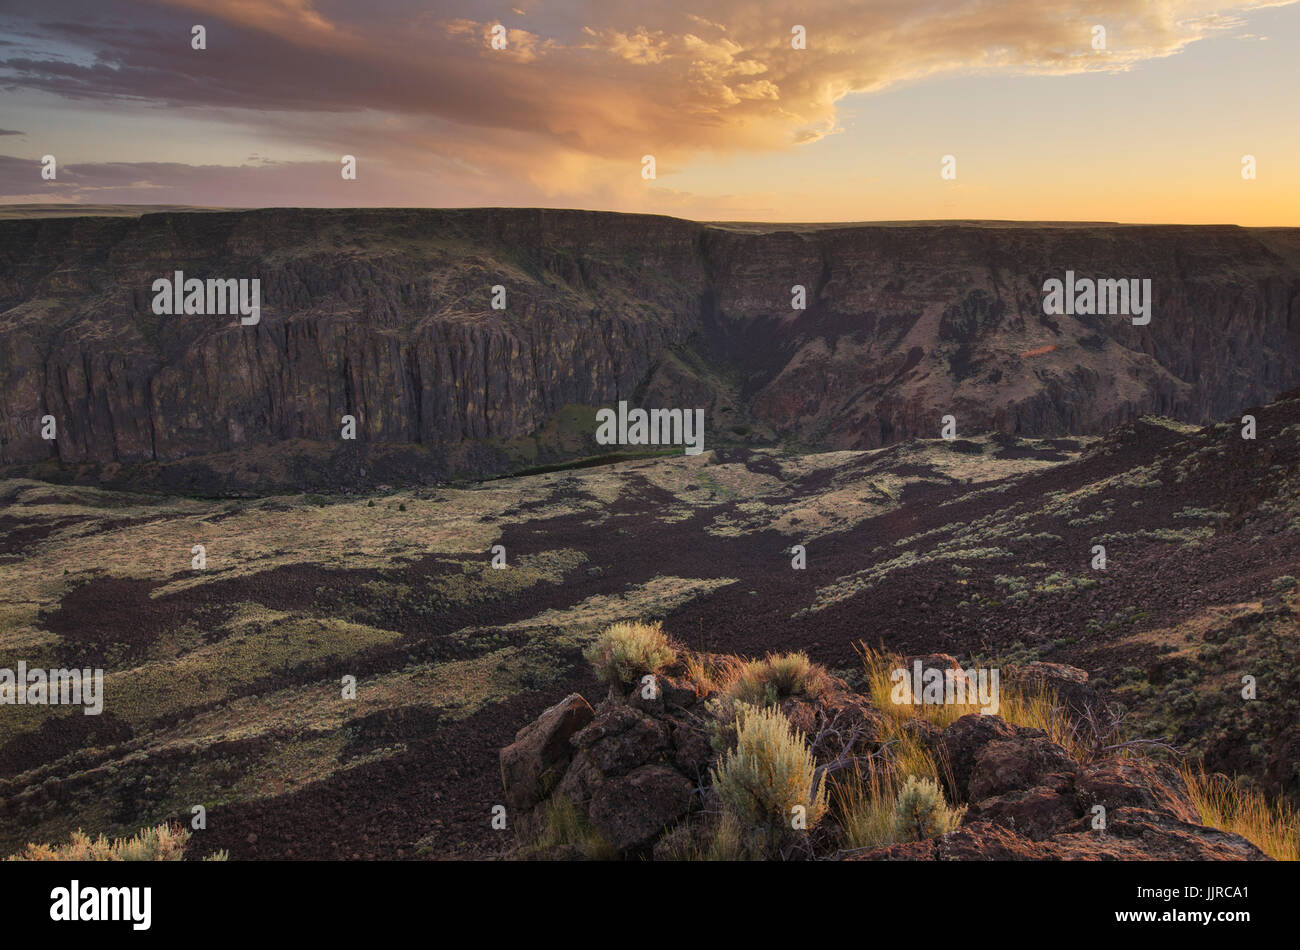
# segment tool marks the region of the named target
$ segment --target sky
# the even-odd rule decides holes
[[[455,2],[435,0],[0,0],[0,204],[48,202],[253,207],[301,206],[546,207],[661,213],[700,220],[833,221],[984,219],[1297,226],[1300,217],[1300,3],[1217,0],[873,0],[693,0]],[[355,157],[355,179],[342,176],[344,155]]]

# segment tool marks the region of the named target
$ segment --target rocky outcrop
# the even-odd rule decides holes
[[[952,756],[954,776],[949,787],[956,801],[967,804],[961,828],[938,838],[888,847],[852,856],[862,860],[1266,860],[1264,853],[1240,836],[1202,825],[1180,774],[1167,764],[1143,758],[1112,757],[1081,766],[1040,730],[1017,727],[996,718],[967,715],[949,726],[941,738],[942,745]],[[1074,680],[1074,667],[1061,667],[1054,672]]]
[[[530,210],[278,210],[223,213],[165,213],[128,217],[0,221],[0,465],[94,466],[101,479],[157,480],[170,487],[349,486],[377,480],[489,473],[596,451],[590,417],[565,421],[564,406],[608,406],[621,399],[707,410],[707,442],[782,437],[833,448],[872,447],[913,436],[934,436],[942,414],[953,413],[964,432],[992,429],[1029,435],[1094,432],[1152,411],[1195,422],[1228,416],[1300,383],[1300,231],[1219,227],[718,227],[654,216]],[[1151,278],[1154,298],[1151,324],[1139,327],[1122,317],[1045,316],[1041,283],[1070,269],[1081,275]],[[189,277],[261,280],[262,320],[250,327],[229,316],[157,316],[152,311],[152,281],[180,269]],[[296,463],[283,472],[255,454],[267,446]],[[40,419],[48,413],[58,421],[57,440],[42,439]],[[340,439],[343,415],[357,419],[356,442]],[[790,307],[795,284],[806,289],[807,309]],[[492,287],[505,288],[505,309],[493,309]]]
[[[815,856],[838,856],[858,860],[1263,860],[1266,855],[1240,836],[1202,825],[1180,774],[1168,765],[1148,758],[1114,756],[1081,764],[1040,729],[1017,726],[992,715],[971,714],[938,731],[917,730],[945,774],[946,801],[965,808],[960,827],[946,835],[864,851],[842,848],[834,831],[821,828]],[[726,745],[726,705],[712,688],[692,684],[680,668],[662,672],[657,680],[668,685],[647,701],[640,683],[626,695],[617,689],[593,711],[576,693],[544,712],[501,752],[502,777],[517,839],[530,858],[570,858],[584,856],[571,842],[553,843],[539,852],[535,847],[555,802],[564,803],[609,850],[604,854],[626,858],[667,858],[706,851],[709,837],[707,813],[717,811],[710,770]],[[779,708],[808,744],[814,763],[827,771],[851,759],[860,765],[887,760],[891,744],[879,712],[837,678],[828,676],[818,696],[785,696]],[[1057,664],[1042,672],[1072,684],[1081,670]],[[940,654],[922,658],[929,667],[950,668],[953,658]]]

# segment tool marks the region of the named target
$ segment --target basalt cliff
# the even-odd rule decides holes
[[[1197,423],[1228,417],[1300,384],[1300,229],[955,223],[856,226],[712,225],[654,216],[547,210],[273,210],[0,221],[0,467],[7,473],[209,492],[281,488],[351,488],[384,481],[430,481],[516,471],[609,451],[594,444],[594,410],[622,399],[637,405],[706,409],[706,443],[788,444],[804,448],[870,448],[938,432],[942,415],[953,415],[960,433],[987,431],[1037,437],[1100,432],[1149,412]],[[1092,277],[1152,280],[1152,320],[1139,327],[1123,316],[1045,316],[1042,283],[1069,270]],[[237,316],[154,314],[152,283],[179,270],[188,277],[261,280],[261,322],[243,327]],[[356,419],[356,440],[340,438],[345,414]],[[41,437],[45,416],[55,418],[55,439]],[[793,307],[795,285],[805,288],[806,309]]]

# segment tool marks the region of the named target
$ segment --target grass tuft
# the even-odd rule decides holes
[[[1257,790],[1243,787],[1222,774],[1208,775],[1203,771],[1186,767],[1180,771],[1187,785],[1192,803],[1199,813],[1202,824],[1240,835],[1250,841],[1275,860],[1300,861],[1300,812],[1283,800],[1270,802]]]
[[[769,654],[765,659],[746,661],[730,686],[729,697],[751,705],[773,705],[790,696],[801,696],[814,699],[823,694],[829,686],[829,677],[823,669],[814,664],[803,651],[783,654]]]

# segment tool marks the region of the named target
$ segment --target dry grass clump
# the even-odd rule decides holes
[[[828,674],[802,651],[782,654],[770,654],[762,660],[745,660],[728,691],[730,698],[752,705],[773,705],[790,696],[801,696],[814,699],[823,694],[830,685]]]
[[[1077,761],[1087,762],[1092,752],[1083,740],[1083,734],[1051,689],[1044,684],[1029,686],[999,679],[997,715],[1012,725],[1042,729],[1051,740],[1063,746]],[[873,649],[864,643],[857,648],[863,662],[867,683],[866,692],[875,707],[895,726],[914,720],[921,720],[943,729],[965,715],[982,713],[979,703],[898,703],[893,700],[899,687],[894,678],[894,671],[904,667],[901,655]]]
[[[921,838],[945,833],[956,828],[965,809],[948,806],[941,793],[940,773],[947,767],[930,753],[917,730],[888,719],[883,754],[850,772],[837,776],[832,793],[833,813],[843,833],[844,847],[851,850],[871,849],[919,839],[917,827],[930,830]],[[919,815],[918,788],[935,790],[935,795],[925,799],[932,804],[926,813]],[[912,816],[912,823],[900,822],[900,813]]]
[[[711,780],[726,812],[749,832],[751,849],[755,854],[764,853],[799,831],[813,829],[827,811],[827,791],[824,784],[816,782],[815,765],[805,737],[778,709],[739,703],[736,707],[736,745],[721,758],[716,769],[711,770]]]
[[[545,804],[539,828],[532,847],[525,850],[545,853],[555,848],[569,846],[588,860],[611,860],[617,857],[617,852],[588,822],[575,803],[566,797],[557,795],[550,798]]]
[[[1283,800],[1269,802],[1259,790],[1243,787],[1222,774],[1208,775],[1202,770],[1185,767],[1180,772],[1187,785],[1192,803],[1199,813],[1202,824],[1240,835],[1250,841],[1275,860],[1300,861],[1300,812]]]
[[[102,834],[93,840],[79,829],[72,833],[68,841],[58,845],[29,843],[23,851],[6,859],[13,861],[182,861],[184,848],[191,835],[190,831],[178,825],[162,824],[142,830],[132,837],[108,839]],[[228,852],[222,851],[211,856],[208,860],[224,861],[228,859]]]
[[[858,651],[862,659],[867,682],[866,691],[874,706],[895,724],[921,719],[942,729],[964,715],[981,712],[979,703],[913,703],[910,689],[911,671],[905,667],[903,657],[897,654],[876,650],[864,644],[859,644]],[[896,670],[904,670],[906,677],[901,684],[897,681]],[[900,692],[905,702],[897,702]]]
[[[684,652],[679,655],[683,676],[698,687],[701,694],[727,694],[745,667],[745,661],[733,655]]]
[[[619,622],[607,627],[583,654],[591,662],[600,681],[629,687],[646,674],[652,674],[675,661],[677,655],[663,631],[661,623]]]

